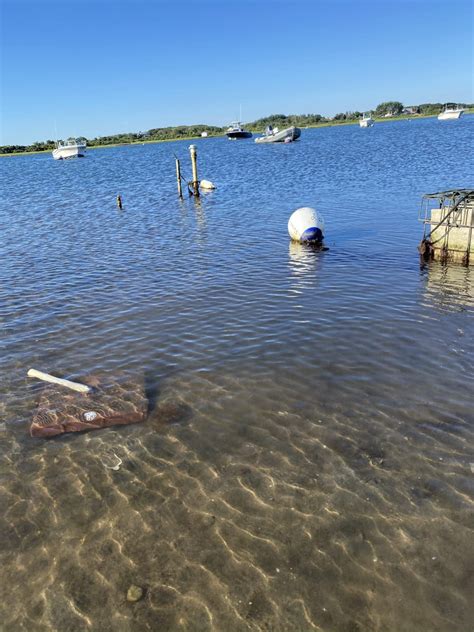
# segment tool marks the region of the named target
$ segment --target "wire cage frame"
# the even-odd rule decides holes
[[[474,215],[474,189],[457,189],[425,194],[422,198],[418,219],[424,224],[423,238],[418,249],[424,260],[435,258],[435,254],[439,254],[439,259],[446,261],[450,259],[459,259],[468,266],[473,243]]]

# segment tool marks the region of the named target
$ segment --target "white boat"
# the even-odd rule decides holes
[[[458,119],[463,115],[464,110],[458,106],[454,107],[450,107],[446,106],[444,110],[437,116],[438,120],[451,120]]]
[[[231,140],[244,139],[252,137],[252,133],[244,129],[239,121],[231,123],[226,132],[227,137]]]
[[[255,143],[268,143],[283,142],[287,143],[296,140],[300,137],[301,133],[300,129],[294,126],[285,129],[280,131],[278,128],[274,128],[271,126],[267,126],[266,130],[262,136],[255,139]]]
[[[370,127],[374,125],[374,121],[371,116],[370,114],[364,114],[362,118],[359,119],[359,123],[360,127],[365,128],[366,128]]]
[[[52,151],[53,158],[57,160],[78,157],[82,157],[85,155],[86,147],[86,141],[79,141],[74,138],[70,138],[65,142],[58,142],[58,146]]]

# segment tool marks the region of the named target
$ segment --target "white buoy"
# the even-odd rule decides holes
[[[317,243],[322,241],[324,236],[324,220],[321,214],[317,212],[314,208],[308,207],[302,207],[293,212],[288,223],[288,231],[291,238],[295,241],[302,243]]]
[[[201,180],[200,182],[200,186],[202,189],[211,190],[215,189],[216,187],[211,181],[205,180]]]

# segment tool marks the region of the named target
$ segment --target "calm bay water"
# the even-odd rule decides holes
[[[0,285],[1,346],[0,369],[1,610],[4,631],[189,631],[462,632],[473,629],[473,412],[474,270],[433,264],[421,270],[416,250],[422,231],[416,216],[422,193],[473,185],[473,116],[441,123],[434,119],[379,124],[365,131],[353,126],[302,131],[301,142],[273,147],[211,138],[197,141],[200,177],[213,180],[219,188],[198,200],[177,200],[173,153],[182,158],[184,174],[189,176],[188,142],[93,150],[83,160],[55,162],[49,154],[1,159],[2,195],[0,210]],[[144,375],[152,409],[146,423],[47,440],[30,439],[28,429],[39,387],[25,378],[29,366],[71,378],[103,371]],[[293,209],[315,205],[326,218],[326,253],[290,243],[285,226]],[[127,604],[126,593],[131,583],[146,588],[144,600]],[[117,193],[123,196],[123,212],[114,206]]]

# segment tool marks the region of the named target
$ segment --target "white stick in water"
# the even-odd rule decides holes
[[[93,389],[86,385],[59,378],[43,372],[33,369],[29,369],[27,373],[28,377],[34,377],[44,381],[57,384],[82,393],[88,393]]]

